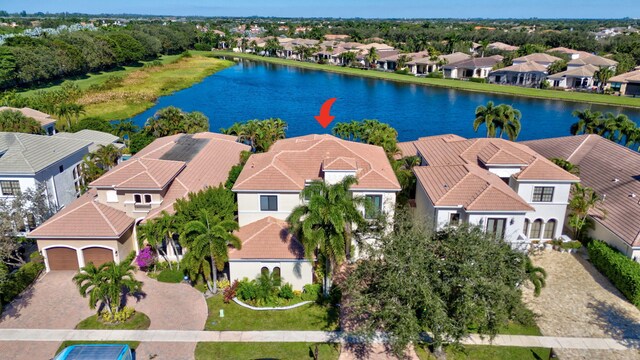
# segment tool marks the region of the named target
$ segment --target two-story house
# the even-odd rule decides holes
[[[436,229],[461,223],[467,223],[477,225],[501,238],[514,243],[527,243],[531,240],[549,240],[561,237],[571,185],[579,181],[577,177],[565,171],[524,145],[501,139],[467,139],[454,135],[445,135],[421,138],[416,141],[399,144],[404,155],[418,155],[422,165],[414,168],[417,179],[416,210],[419,215],[432,222]]]
[[[277,141],[268,152],[251,155],[233,188],[238,200],[238,220],[241,227],[239,235],[244,244],[241,250],[234,250],[230,255],[229,268],[231,280],[245,277],[254,278],[262,271],[277,272],[297,289],[312,281],[312,262],[305,258],[299,242],[288,234],[286,220],[294,208],[304,203],[300,193],[312,181],[322,181],[333,185],[348,176],[354,176],[359,182],[351,188],[352,195],[367,197],[376,208],[392,219],[394,213],[396,194],[401,188],[386,155],[381,147],[343,140],[330,135],[309,135]],[[362,210],[365,216],[370,216]]]
[[[173,205],[176,200],[187,196],[189,192],[196,192],[208,186],[216,186],[226,181],[230,168],[238,163],[241,151],[250,150],[249,146],[236,142],[236,137],[211,133],[199,133],[191,135],[180,134],[157,139],[130,159],[119,164],[97,180],[89,184],[89,191],[37,228],[29,233],[28,237],[37,239],[38,246],[44,257],[47,271],[56,270],[75,270],[90,262],[99,265],[106,262],[123,260],[130,252],[139,250],[135,225],[158,215],[163,211],[174,212]],[[178,255],[170,247],[165,250],[173,260]]]

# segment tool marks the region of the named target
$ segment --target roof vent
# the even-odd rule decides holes
[[[446,190],[448,187],[448,185],[447,184],[443,184],[443,186]]]
[[[632,198],[634,198],[638,196],[634,193],[632,193],[628,196]]]
[[[619,182],[620,180],[618,178],[614,178],[613,181],[615,183]]]

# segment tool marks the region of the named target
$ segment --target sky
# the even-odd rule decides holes
[[[259,0],[117,0],[0,0],[0,10],[11,12],[19,12],[24,10],[30,13],[37,12],[76,12],[93,14],[108,13],[118,13],[186,16],[189,15],[214,16],[255,16],[305,17],[420,18],[568,18],[640,18],[640,0],[403,0]]]

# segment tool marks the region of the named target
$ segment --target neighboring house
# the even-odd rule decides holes
[[[640,95],[640,69],[636,68],[635,70],[615,76],[609,79],[608,86],[610,89],[622,95],[632,96],[636,96]]]
[[[404,156],[419,155],[422,165],[413,168],[417,178],[416,203],[417,214],[432,222],[436,230],[448,225],[466,223],[481,226],[484,230],[515,244],[527,244],[532,240],[549,240],[561,237],[571,185],[580,180],[524,145],[496,138],[467,139],[454,135],[444,135],[421,138],[415,141],[400,145]]]
[[[86,129],[84,129],[74,133],[60,132],[55,134],[54,136],[60,138],[83,140],[92,142],[89,148],[89,152],[94,152],[99,149],[100,146],[114,145],[117,149],[122,150],[125,146],[124,144],[119,142],[120,138],[119,137],[109,133]]]
[[[487,49],[509,52],[517,51],[519,48],[518,46],[514,46],[500,42],[493,42],[495,43],[490,43],[487,47]]]
[[[66,139],[50,136],[20,133],[0,132],[0,194],[2,198],[11,198],[28,189],[34,189],[40,184],[44,184],[49,200],[54,207],[56,211],[70,203],[79,196],[81,187],[80,166],[84,156],[89,153],[89,148],[93,143],[85,140]],[[34,227],[34,223],[30,221],[30,228]]]
[[[386,70],[395,71],[397,68],[397,63],[399,58],[404,55],[410,60],[407,63],[412,60],[422,58],[429,55],[426,51],[415,53],[396,53],[382,58],[377,61],[379,68]]]
[[[593,188],[603,201],[602,206],[606,211],[606,216],[596,210],[590,215],[594,221],[595,227],[589,234],[592,238],[605,241],[640,263],[640,153],[606,139],[598,135],[591,134],[530,141],[523,142],[528,146],[547,158],[562,158],[578,166],[580,171],[579,175],[582,185]]]
[[[618,62],[610,59],[605,58],[600,56],[590,54],[587,56],[582,56],[576,59],[573,59],[567,63],[568,70],[569,69],[581,67],[588,65],[594,66],[598,68],[604,67],[609,68],[615,72]]]
[[[429,56],[425,56],[421,58],[415,58],[411,61],[407,63],[408,68],[410,72],[416,75],[427,75],[433,72],[441,71],[443,65],[449,64],[471,59],[470,55],[460,52],[455,52],[455,53],[444,55],[440,55],[433,59]]]
[[[513,59],[513,65],[525,64],[532,62],[539,64],[547,68],[553,63],[557,61],[561,61],[563,59],[544,53],[533,53],[528,55],[527,55]]]
[[[568,70],[548,76],[547,79],[552,87],[570,89],[592,89],[595,85],[594,76],[595,72],[599,70],[599,67],[592,65],[582,65],[584,66],[568,68]]]
[[[300,196],[301,191],[312,181],[317,180],[332,184],[338,183],[347,176],[354,176],[359,182],[351,188],[353,196],[367,197],[377,209],[376,214],[382,212],[390,222],[394,215],[396,194],[401,188],[386,155],[381,147],[343,140],[330,135],[310,135],[277,141],[266,153],[254,154],[249,158],[233,188],[238,200],[238,220],[241,227],[240,232],[243,241],[247,242],[252,238],[248,234],[257,233],[258,229],[270,228],[258,239],[274,245],[285,240],[295,244],[286,233],[285,221],[294,208],[304,203]],[[297,245],[285,248],[281,246],[273,248],[280,257],[274,259],[274,253],[253,251],[254,247],[243,248],[232,253],[232,273],[245,274],[252,272],[254,276],[244,275],[250,278],[260,275],[258,271],[265,263],[270,272],[276,265],[285,281],[298,284],[312,283],[312,274],[304,270],[309,266],[302,257]],[[373,216],[362,209],[365,218]],[[240,259],[245,269],[239,270]],[[296,272],[295,268],[301,268],[305,271]]]
[[[21,112],[24,116],[32,118],[40,123],[43,130],[47,135],[52,135],[56,133],[55,126],[57,120],[53,118],[48,114],[29,108],[25,107],[21,108],[16,108],[4,106],[0,107],[0,111],[11,110]]]
[[[89,191],[26,236],[37,239],[38,246],[44,257],[47,271],[56,270],[76,270],[91,261],[96,265],[111,261],[122,261],[132,250],[139,251],[135,227],[138,223],[160,215],[161,211],[174,212],[173,205],[177,199],[185,198],[189,192],[196,192],[208,186],[217,186],[226,181],[230,168],[238,163],[241,151],[250,150],[249,146],[237,142],[236,137],[206,132],[190,135],[180,134],[157,139],[130,159],[121,163],[93,182],[89,184]],[[174,254],[171,248],[164,246],[169,258],[175,260],[178,254]],[[64,139],[65,143],[78,140]]]
[[[548,50],[545,52],[552,54],[556,53],[566,55],[571,60],[577,59],[583,57],[591,56],[593,54],[583,51],[576,50],[564,47],[557,47]]]
[[[489,74],[495,65],[502,61],[502,56],[497,55],[495,56],[477,58],[473,58],[449,64],[443,66],[445,78],[461,79],[472,78],[486,78]]]
[[[525,62],[516,64],[492,71],[489,75],[488,82],[497,84],[514,85],[528,87],[538,87],[541,82],[545,80],[547,73],[547,67],[536,62]]]

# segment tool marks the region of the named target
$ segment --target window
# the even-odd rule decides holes
[[[59,171],[61,174],[64,170],[64,167],[65,166],[61,165],[59,167]]]
[[[150,194],[144,194],[144,202],[147,203],[151,203],[152,199]]]
[[[134,202],[137,203],[141,203],[142,201],[141,195],[139,194],[134,194]]]
[[[533,197],[532,201],[535,202],[552,202],[553,200],[554,187],[534,187]]]
[[[367,203],[366,205],[365,216],[366,219],[372,219],[378,216],[382,211],[382,195],[367,195],[365,196]]]
[[[489,218],[487,222],[487,232],[494,235],[497,238],[503,239],[506,225],[506,219],[502,218]]]
[[[269,269],[266,267],[262,267],[261,270],[261,275],[268,275],[269,273]]]
[[[280,267],[274,267],[273,272],[272,270],[273,277],[277,285],[279,286],[281,282],[281,272]]]
[[[451,216],[450,217],[449,224],[453,226],[459,225],[460,221],[460,214],[458,213],[453,213],[449,215]]]
[[[555,233],[556,225],[556,220],[552,220],[554,219],[548,221],[545,225],[543,237],[545,239],[553,239]]]
[[[528,236],[528,234],[530,223],[529,219],[525,219],[523,229],[523,234],[526,236]]]
[[[261,195],[260,198],[260,207],[261,211],[277,211],[278,209],[277,200],[277,196],[275,195]]]
[[[16,196],[20,194],[20,186],[19,181],[15,180],[6,180],[4,181],[0,181],[0,187],[2,191],[2,195],[9,196]]]
[[[150,194],[134,194],[134,202],[137,204],[150,204],[152,199]]]
[[[539,239],[541,235],[542,225],[542,220],[538,219],[534,221],[531,228],[530,238],[535,239]]]

